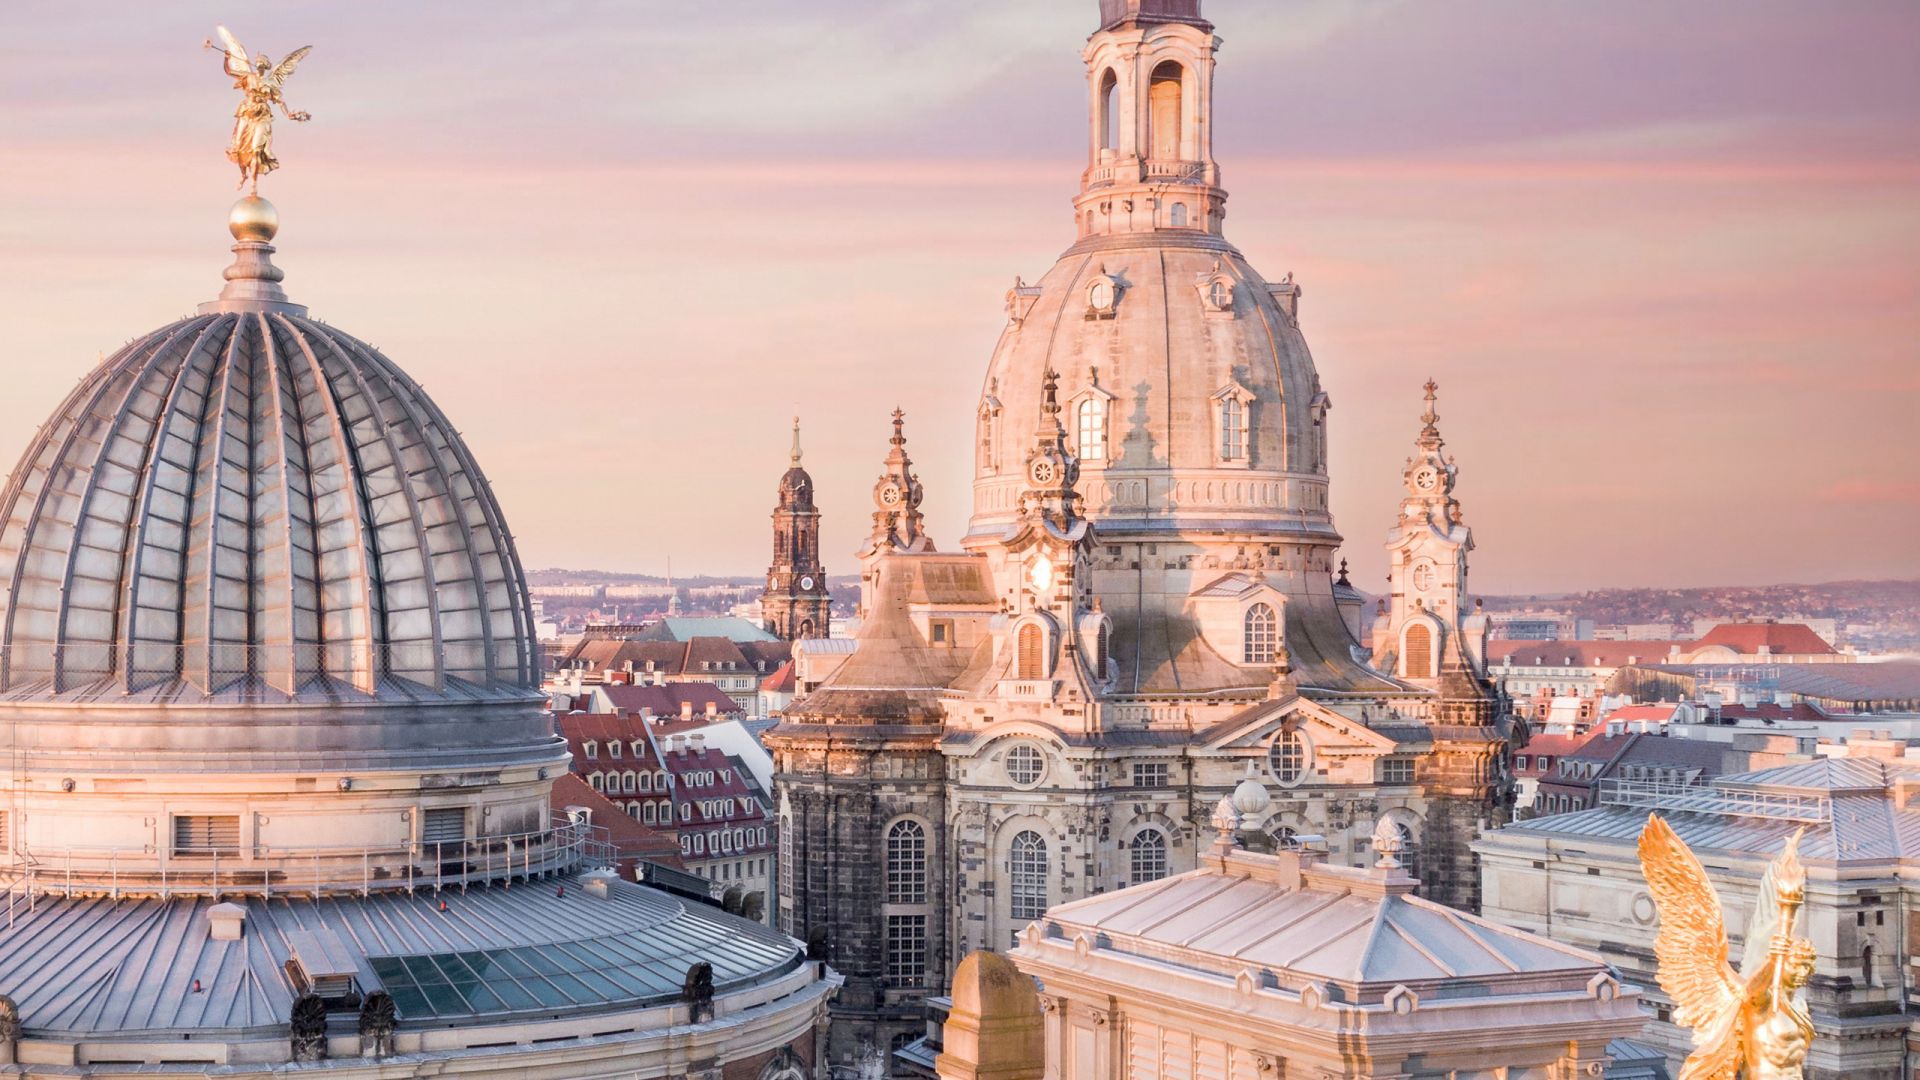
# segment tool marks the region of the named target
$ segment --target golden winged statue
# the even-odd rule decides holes
[[[222,50],[225,73],[235,79],[235,87],[243,92],[243,99],[235,113],[235,123],[227,156],[240,169],[240,186],[251,185],[254,195],[261,176],[276,169],[279,163],[272,153],[273,110],[277,105],[289,121],[302,122],[310,119],[309,112],[289,110],[282,96],[282,87],[312,46],[304,46],[289,54],[276,65],[264,53],[249,59],[247,51],[223,25],[215,28],[221,42],[218,46],[210,39],[202,43],[204,48]]]
[[[1814,1032],[1800,993],[1814,969],[1814,946],[1794,931],[1805,894],[1805,872],[1796,852],[1804,829],[1797,830],[1763,876],[1738,971],[1728,963],[1729,943],[1717,894],[1699,860],[1663,819],[1651,814],[1637,842],[1642,868],[1658,910],[1659,926],[1654,945],[1659,985],[1675,1005],[1674,1022],[1691,1029],[1694,1046],[1677,1080],[1734,1080],[1743,1069],[1749,1080],[1799,1080]]]

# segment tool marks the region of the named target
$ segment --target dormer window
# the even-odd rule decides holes
[[[1199,276],[1194,284],[1203,307],[1208,314],[1229,317],[1233,314],[1236,287],[1234,279],[1224,271],[1220,262],[1216,261],[1210,271]]]
[[[608,752],[610,758],[617,759],[621,758],[621,744],[615,740],[608,743]]]
[[[584,754],[587,760],[597,760],[598,752],[598,743],[591,741],[587,741],[583,746]]]
[[[1115,277],[1107,273],[1104,267],[1088,284],[1086,293],[1088,305],[1086,318],[1096,320],[1114,318],[1122,291],[1122,283]]]

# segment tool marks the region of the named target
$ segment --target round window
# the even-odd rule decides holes
[[[1290,786],[1298,783],[1305,775],[1311,759],[1311,747],[1305,736],[1296,730],[1285,730],[1276,736],[1270,748],[1270,768],[1273,776],[1281,784]]]
[[[1006,767],[1009,779],[1016,785],[1025,787],[1038,784],[1045,772],[1045,761],[1043,756],[1035,747],[1022,745],[1014,748],[1007,754]]]

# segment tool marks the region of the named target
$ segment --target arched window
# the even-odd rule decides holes
[[[922,904],[927,902],[927,872],[926,831],[920,823],[912,820],[901,820],[889,828],[886,840],[886,878],[888,903]]]
[[[1217,279],[1209,283],[1207,296],[1210,304],[1215,310],[1226,310],[1232,305],[1232,291],[1230,286],[1224,281]]]
[[[1169,220],[1172,227],[1184,227],[1188,225],[1188,208],[1184,202],[1174,202],[1170,210]]]
[[[1872,988],[1875,984],[1874,953],[1871,944],[1863,947],[1861,956],[1862,976],[1862,981],[1865,986]]]
[[[1297,783],[1305,773],[1308,760],[1308,747],[1306,739],[1298,730],[1284,730],[1275,738],[1270,748],[1270,766],[1274,776],[1282,784],[1291,785]]]
[[[1117,74],[1109,68],[1101,77],[1098,106],[1099,148],[1105,150],[1116,149],[1118,140]]]
[[[1084,462],[1102,461],[1105,457],[1106,431],[1106,401],[1098,396],[1092,396],[1081,402],[1077,410],[1077,451],[1079,459]]]
[[[1167,839],[1165,833],[1156,828],[1148,828],[1142,830],[1134,836],[1129,846],[1130,864],[1130,884],[1137,885],[1161,879],[1168,875]]]
[[[1170,161],[1183,159],[1182,145],[1183,97],[1183,69],[1177,62],[1167,61],[1154,68],[1149,87],[1150,158]]]
[[[1244,404],[1236,398],[1228,397],[1220,402],[1220,453],[1223,460],[1238,460],[1246,456],[1246,414]]]
[[[1009,881],[1010,915],[1013,920],[1024,923],[1041,918],[1045,913],[1047,902],[1048,856],[1046,842],[1038,833],[1028,830],[1014,836],[1009,853]]]
[[[1274,608],[1264,603],[1257,603],[1248,608],[1243,621],[1243,663],[1251,665],[1262,665],[1274,663],[1277,651],[1278,635],[1278,620]]]
[[[1282,850],[1294,850],[1298,845],[1298,833],[1296,829],[1285,825],[1281,825],[1274,828],[1271,833],[1277,849]]]
[[[1404,636],[1403,672],[1407,678],[1432,678],[1432,634],[1426,623],[1416,622],[1408,627]]]
[[[1108,677],[1111,640],[1111,626],[1103,620],[1097,628],[1095,657],[1096,663],[1096,675],[1103,680]]]
[[[1029,622],[1021,627],[1017,636],[1017,677],[1023,679],[1037,679],[1043,677],[1043,651],[1044,635],[1042,629],[1036,624]]]
[[[597,772],[589,775],[590,787],[596,791],[604,791],[604,781],[603,774]]]

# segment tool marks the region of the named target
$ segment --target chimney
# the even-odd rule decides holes
[[[243,936],[243,928],[247,912],[245,907],[236,903],[224,902],[213,906],[208,911],[208,919],[211,939],[218,941],[239,941]]]
[[[700,753],[704,752],[705,746],[705,737],[703,732],[694,732],[687,736],[692,749],[696,753]]]

